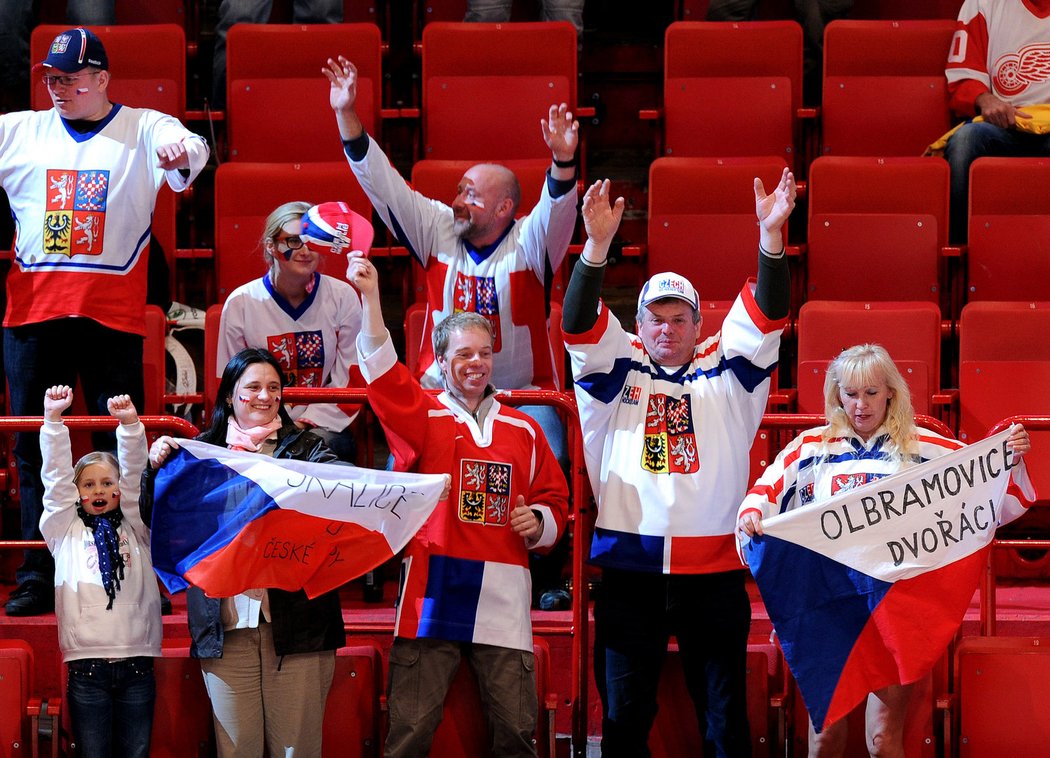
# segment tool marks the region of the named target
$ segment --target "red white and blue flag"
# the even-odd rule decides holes
[[[389,472],[355,467],[281,459],[231,450],[196,441],[184,441],[156,474],[151,530],[151,547],[154,569],[170,592],[178,592],[193,583],[211,597],[228,597],[252,588],[304,589],[309,597],[320,595],[381,564],[401,550],[432,513],[446,482],[444,476]]]
[[[1016,465],[1005,446],[1008,430],[977,443],[814,504],[763,520],[764,536],[753,538],[744,550],[783,651],[816,729],[843,718],[871,692],[890,685],[917,682],[931,670],[956,632],[977,587],[997,525],[1016,516],[1018,501],[1006,491]],[[1034,497],[1022,467],[1016,477],[1028,497]]]

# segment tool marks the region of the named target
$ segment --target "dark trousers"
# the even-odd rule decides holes
[[[137,335],[116,331],[87,318],[65,318],[29,325],[4,329],[4,365],[9,387],[9,415],[43,415],[43,393],[51,386],[65,384],[74,387],[79,376],[88,413],[92,415],[108,415],[106,404],[108,398],[118,394],[129,394],[141,413],[143,403],[143,338]],[[14,451],[18,469],[21,509],[21,539],[40,540],[39,523],[42,512],[41,456],[38,433],[17,433]],[[52,558],[46,550],[27,550],[15,577],[19,583],[32,579],[52,583],[54,570]],[[115,447],[112,435],[95,435],[94,442],[97,449],[107,450]]]
[[[71,720],[79,755],[94,758],[148,758],[156,693],[152,657],[135,657],[110,662],[98,658],[75,660],[68,663],[67,694]]]
[[[677,638],[685,677],[703,739],[705,756],[750,756],[751,749],[746,707],[746,652],[751,610],[742,571],[695,575],[669,575],[604,569],[601,587],[595,602],[595,679],[603,707],[602,758],[649,756],[648,737],[657,713],[657,690],[671,634]]]

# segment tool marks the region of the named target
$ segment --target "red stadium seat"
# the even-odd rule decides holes
[[[167,323],[166,315],[160,307],[153,305],[146,305],[144,313],[146,332],[143,348],[144,388],[145,392],[144,406],[140,413],[151,415],[160,415],[165,412],[163,399],[166,389],[165,381],[166,373],[166,353],[165,342]]]
[[[329,103],[329,83],[320,71],[329,58],[341,54],[352,60],[358,71],[357,100],[356,110],[369,134],[379,139],[382,108],[381,40],[378,27],[373,24],[236,24],[229,30],[227,41],[227,130],[229,159],[233,161],[345,161],[334,116]]]
[[[27,756],[31,754],[29,741],[30,731],[30,721],[28,711],[29,700],[33,692],[33,650],[27,642],[20,640],[5,640],[0,640],[0,756]]]
[[[184,120],[186,105],[186,42],[183,27],[173,24],[153,24],[149,25],[109,26],[91,27],[105,46],[112,78],[108,93],[112,101],[134,107],[151,108]],[[57,34],[69,28],[69,24],[37,26],[32,32],[30,47],[31,62],[39,62],[46,57],[48,48]],[[33,76],[31,104],[34,109],[41,110],[53,107],[46,87],[39,76]],[[143,55],[143,50],[148,50],[151,54]]]
[[[939,391],[941,330],[941,319],[938,307],[930,302],[880,302],[868,303],[833,301],[809,301],[801,307],[797,327],[798,349],[798,413],[824,413],[823,385],[827,366],[845,347],[868,342],[878,343],[886,348],[908,383],[914,408],[917,413],[930,415],[932,398]]]
[[[262,275],[265,271],[260,241],[266,217],[282,203],[298,200],[315,203],[339,200],[347,202],[350,208],[367,219],[371,219],[371,205],[347,164],[343,162],[327,163],[225,163],[217,169],[215,183],[215,258],[218,301],[224,300],[235,287]],[[324,255],[322,259],[323,272],[341,278],[345,272],[345,258]]]
[[[221,320],[222,304],[217,304],[209,307],[206,312],[204,335],[204,369],[203,387],[204,417],[206,423],[210,421],[213,406],[222,372],[226,368],[217,366],[218,344]]]
[[[152,758],[184,758],[192,756],[207,756],[214,753],[214,741],[212,711],[198,660],[190,657],[188,643],[177,646],[163,648],[163,657],[155,659],[154,672],[156,681],[157,705],[155,709],[150,753]]]
[[[676,758],[680,756],[703,754],[703,741],[699,729],[692,700],[687,689],[677,642],[671,642],[663,669],[658,694],[658,713],[648,740],[653,757]],[[748,646],[746,681],[748,718],[751,731],[752,755],[759,758],[783,753],[783,746],[772,745],[768,735],[775,732],[773,715],[770,704],[771,692],[775,693],[783,677],[783,664],[778,650],[773,644],[754,647]]]
[[[944,282],[948,280],[942,252],[947,236],[948,192],[949,171],[946,161],[922,158],[829,157],[815,159],[810,168],[809,195],[809,235],[807,268],[807,299],[871,301],[923,300],[940,303],[944,313],[951,307]]]
[[[577,42],[575,29],[568,21],[503,24],[434,22],[424,27],[422,47],[423,102],[422,120],[424,157],[429,159],[500,160],[539,158],[549,161],[550,153],[539,133],[539,123],[552,104],[565,102],[575,111],[577,84]]]
[[[410,305],[406,310],[404,321],[405,349],[405,363],[410,372],[416,372],[422,339],[423,338],[425,321],[427,316],[427,309],[425,303],[417,302]]]
[[[1050,401],[1045,390],[1050,383],[1050,301],[1037,302],[971,302],[962,309],[959,325],[959,373],[960,439],[967,443],[983,438],[993,426],[1005,418],[1016,415],[1050,415]],[[1050,430],[1031,430],[1032,449],[1025,459],[1030,476],[1044,503],[1050,490]]]
[[[479,756],[489,754],[489,743],[487,728],[482,712],[481,702],[475,677],[469,665],[463,660],[445,699],[443,718],[434,736],[430,754],[434,756]],[[550,691],[550,652],[546,642],[537,638],[534,643],[535,670],[539,717],[537,722],[536,749],[540,758],[553,758],[555,752],[553,724],[553,711],[557,704],[556,696]]]
[[[795,21],[760,21],[737,23],[699,22],[673,22],[666,29],[663,112],[663,148],[658,154],[681,157],[696,156],[775,155],[797,170],[801,167],[796,148],[799,142],[798,115],[802,100],[802,29]],[[643,118],[652,117],[652,112],[643,111]]]
[[[918,156],[952,125],[944,68],[956,23],[946,20],[883,21],[834,20],[825,29],[821,153],[827,155]]]
[[[757,275],[759,231],[755,213],[753,178],[759,176],[768,191],[778,184],[785,162],[778,157],[731,158],[657,158],[650,167],[647,272],[648,276],[669,269],[690,279],[704,300],[734,300],[748,278]]]
[[[1050,160],[1034,158],[986,158],[977,159],[971,166],[967,297],[969,301],[982,300],[1036,300],[1046,297],[1046,283],[1050,278],[1050,216],[1041,189],[1050,185]]]
[[[1050,719],[1045,718],[1045,704],[1050,696],[1050,639],[1023,637],[965,637],[956,649],[955,680],[954,739],[960,755],[970,758],[997,758],[1001,756],[1032,756],[1044,754],[1050,741]]]
[[[336,755],[354,758],[379,755],[381,751],[380,740],[380,699],[384,690],[381,652],[375,644],[339,648],[337,652],[335,672],[326,705],[322,739],[322,751],[324,755]]]

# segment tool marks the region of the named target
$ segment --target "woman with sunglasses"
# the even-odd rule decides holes
[[[231,357],[248,346],[268,350],[280,365],[286,387],[331,387],[364,386],[359,373],[355,343],[361,324],[360,297],[346,281],[320,274],[321,255],[307,247],[301,237],[302,218],[312,205],[305,202],[288,202],[275,209],[266,220],[261,245],[268,271],[261,277],[232,291],[222,310],[216,366],[224,366]],[[330,403],[287,406],[295,425],[321,436],[340,459],[352,462],[355,452],[354,439],[349,427],[358,410],[358,406]]]

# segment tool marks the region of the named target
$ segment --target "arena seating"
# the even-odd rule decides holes
[[[552,104],[565,102],[575,112],[577,100],[577,53],[575,28],[568,22],[543,22],[512,24],[470,24],[433,22],[424,27],[422,47],[422,156],[429,159],[502,160],[537,158],[549,160],[551,154],[537,130],[538,122]],[[499,114],[499,127],[493,122],[493,114]]]
[[[802,30],[794,21],[726,22],[674,22],[667,27],[664,45],[664,77],[661,138],[658,142],[657,156],[777,156],[798,172],[802,167],[799,156],[802,67]],[[641,112],[642,119],[653,120],[661,113],[648,110]]]
[[[1050,181],[1050,160],[1030,158],[998,158],[986,157],[973,162],[971,172],[966,294],[970,302],[981,300],[1037,300],[1046,298],[1045,282],[1050,278],[1050,216],[1037,188],[1047,186]]]
[[[382,108],[383,79],[380,30],[374,23],[317,25],[237,24],[230,29],[227,39],[227,133],[229,159],[235,161],[276,162],[346,161],[329,101],[329,83],[320,71],[329,58],[344,55],[353,62],[358,72],[356,110],[367,132],[380,141],[382,118],[397,113]]]
[[[833,20],[825,29],[823,96],[821,114],[821,155],[917,156],[951,127],[944,66],[955,25],[954,19],[901,21]]]

